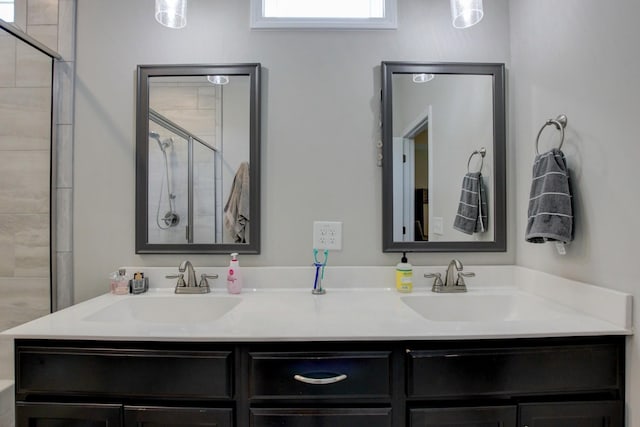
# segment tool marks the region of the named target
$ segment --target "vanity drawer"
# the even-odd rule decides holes
[[[345,408],[341,409],[319,408],[271,409],[251,408],[251,427],[271,427],[275,426],[284,427],[304,427],[308,426],[321,427],[391,427],[392,423],[391,416],[391,408]]]
[[[364,397],[389,397],[391,393],[391,352],[366,351],[368,352],[312,352],[289,353],[279,352],[249,352],[250,381],[249,394],[251,398],[299,398]]]
[[[435,399],[488,396],[517,396],[531,394],[564,394],[594,392],[619,392],[623,380],[621,347],[614,343],[610,343],[581,345],[502,347],[451,348],[408,350],[407,391],[409,397]]]
[[[173,350],[95,347],[75,347],[55,346],[47,347],[18,345],[16,347],[16,394],[21,398],[31,395],[62,395],[92,397],[97,396],[122,398],[137,397],[184,399],[211,399],[232,398],[232,351],[212,351],[183,348]]]

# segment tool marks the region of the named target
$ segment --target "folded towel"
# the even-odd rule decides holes
[[[573,219],[572,200],[568,170],[564,154],[558,148],[536,156],[534,164],[528,211],[528,222],[525,237],[526,241],[533,243],[543,243],[547,241],[558,241],[567,243],[573,240]]]
[[[465,174],[463,179],[460,200],[456,217],[455,218],[453,228],[467,234],[486,232],[488,223],[488,204],[486,198],[486,190],[482,180],[482,176],[480,172],[474,172]]]
[[[240,164],[232,183],[230,195],[224,209],[224,222],[225,226],[234,239],[234,243],[247,243],[247,239],[249,235],[249,214],[250,210],[249,187],[249,165],[246,161]]]

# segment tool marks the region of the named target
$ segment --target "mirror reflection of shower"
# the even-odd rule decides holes
[[[165,169],[164,167],[163,176],[161,180],[161,187],[159,193],[156,214],[156,222],[159,228],[165,230],[177,226],[180,222],[180,218],[175,209],[175,201],[176,195],[172,191],[170,171],[168,159],[167,150],[173,148],[174,141],[172,137],[162,140],[157,132],[151,131],[150,130],[149,137],[155,140],[163,154]],[[161,217],[162,203],[165,186],[166,188],[166,197],[168,206],[168,210]]]

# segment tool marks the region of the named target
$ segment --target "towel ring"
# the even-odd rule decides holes
[[[536,140],[536,145],[535,147],[537,155],[540,154],[538,149],[539,143],[539,138],[546,126],[553,125],[561,132],[561,140],[558,149],[561,149],[564,141],[565,133],[565,128],[567,124],[567,117],[564,115],[560,115],[555,119],[550,119],[546,121],[539,131]]]
[[[486,148],[481,146],[480,150],[476,150],[472,152],[468,160],[467,168],[467,172],[470,173],[470,169],[469,171],[471,159],[476,155],[480,155],[481,156],[481,160],[480,167],[478,171],[479,172],[481,172],[483,167],[483,161],[486,154]]]

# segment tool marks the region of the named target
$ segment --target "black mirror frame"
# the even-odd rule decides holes
[[[261,137],[260,116],[261,95],[260,79],[261,65],[257,63],[245,64],[209,65],[138,65],[137,72],[136,138],[136,211],[135,252],[139,254],[220,254],[234,252],[245,254],[260,254],[260,141]],[[216,75],[241,75],[250,77],[250,154],[249,158],[250,200],[250,211],[251,225],[249,231],[249,243],[173,244],[162,244],[148,243],[147,211],[148,207],[148,174],[149,126],[148,122],[149,110],[149,77],[170,76]]]
[[[381,65],[381,83],[382,87],[381,100],[382,134],[383,147],[382,220],[383,252],[505,252],[507,231],[506,210],[506,130],[505,65],[500,63],[425,63],[384,61]],[[393,74],[415,74],[417,73],[437,74],[490,75],[493,79],[493,121],[494,149],[493,170],[495,194],[493,198],[494,240],[489,242],[480,241],[418,242],[393,242],[393,166],[391,161],[393,152],[392,78]]]

